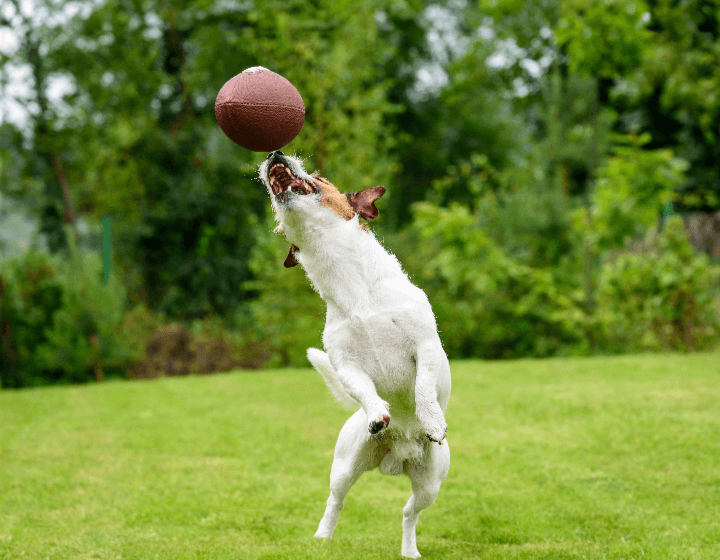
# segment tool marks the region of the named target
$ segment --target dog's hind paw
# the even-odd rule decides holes
[[[329,531],[325,530],[319,528],[315,534],[314,533],[314,538],[331,540],[332,538],[333,531]]]
[[[369,432],[374,435],[380,432],[388,426],[390,422],[390,418],[389,414],[380,414],[377,419],[370,422],[369,427]]]

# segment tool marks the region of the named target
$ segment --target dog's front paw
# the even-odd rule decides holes
[[[369,426],[369,432],[374,435],[379,433],[389,425],[390,421],[390,415],[387,413],[380,413],[374,420],[370,421]]]
[[[418,402],[416,408],[416,415],[427,436],[431,441],[439,443],[442,442],[446,435],[447,426],[443,412],[437,401],[431,401],[422,405]]]
[[[442,445],[442,441],[446,438],[448,425],[443,422],[442,426],[434,429],[428,430],[426,436],[427,434],[428,439],[441,445]]]

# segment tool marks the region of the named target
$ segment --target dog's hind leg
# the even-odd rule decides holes
[[[403,510],[403,523],[402,556],[409,558],[417,558],[421,556],[417,549],[416,534],[416,529],[420,512],[434,503],[439,492],[441,485],[449,470],[450,458],[449,446],[446,441],[443,445],[432,443],[427,443],[423,460],[419,462],[409,462],[405,472],[410,477],[413,494]]]
[[[314,536],[318,538],[332,538],[333,532],[344,504],[344,499],[353,484],[358,480],[362,473],[378,466],[383,454],[377,441],[369,436],[367,429],[367,420],[364,412],[361,408],[346,423],[340,432],[336,446],[330,477],[330,494],[323,517]]]

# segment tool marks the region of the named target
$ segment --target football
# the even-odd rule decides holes
[[[253,67],[245,70],[225,83],[218,93],[215,104],[216,118],[222,130],[233,142],[251,151],[270,152],[283,147],[296,137],[304,122],[305,110],[302,98],[296,88],[285,78],[276,73],[261,67]]]

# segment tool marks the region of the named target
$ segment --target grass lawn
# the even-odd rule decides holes
[[[306,369],[232,373],[220,375],[0,392],[0,558],[14,559],[377,559],[400,558],[402,508],[410,494],[409,479],[366,473],[350,492],[331,544],[312,537],[324,510],[334,442],[348,413],[334,404],[317,373]],[[452,363],[453,392],[447,417],[453,464],[436,503],[421,515],[417,534],[419,551],[428,559],[504,558],[539,559],[720,558],[720,354]]]

